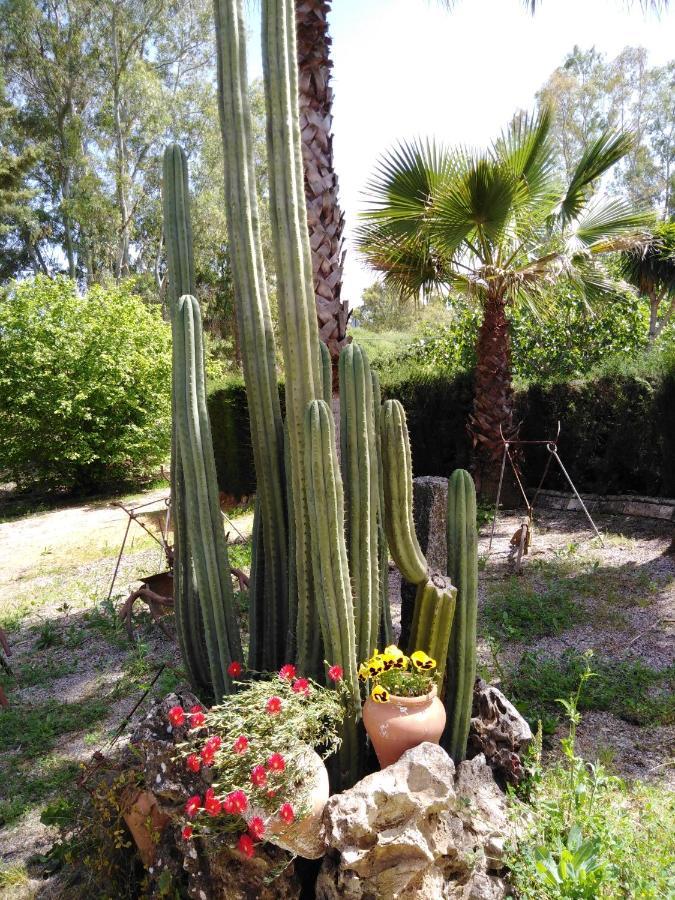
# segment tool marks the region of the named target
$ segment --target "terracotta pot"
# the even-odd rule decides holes
[[[329,783],[327,770],[320,756],[309,747],[301,759],[302,766],[307,770],[307,781],[305,787],[309,790],[308,813],[288,826],[276,817],[268,817],[265,811],[258,807],[250,807],[245,816],[247,822],[255,816],[260,816],[265,823],[266,829],[264,840],[304,858],[317,859],[326,853],[325,829],[322,823],[323,812],[329,796]]]
[[[164,813],[159,809],[156,798],[151,791],[140,791],[125,798],[123,817],[136,844],[143,864],[147,867],[151,866],[155,861],[158,839],[169,820],[169,816]]]
[[[390,696],[389,702],[383,703],[374,702],[369,696],[363,707],[363,719],[366,730],[372,742],[382,769],[396,762],[405,751],[425,742],[438,743],[446,723],[446,712],[443,704],[437,696],[436,685],[427,695],[415,697]]]

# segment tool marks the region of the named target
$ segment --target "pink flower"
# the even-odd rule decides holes
[[[287,802],[280,807],[279,812],[279,816],[283,822],[290,825],[295,820],[295,814],[292,805]]]
[[[270,755],[267,761],[267,767],[270,771],[279,772],[283,772],[285,768],[285,760],[283,756],[279,753],[274,753]]]
[[[192,837],[193,833],[193,829],[192,825],[186,825],[182,830],[182,836],[183,840],[188,840]]]
[[[219,799],[215,795],[213,788],[209,788],[206,793],[205,798],[204,807],[207,813],[212,816],[218,815],[221,811],[222,805]]]
[[[190,710],[190,727],[193,728],[201,727],[205,722],[205,715],[203,709],[198,705],[194,705]]]
[[[231,814],[240,814],[246,811],[248,807],[248,800],[246,794],[241,790],[235,790],[226,796],[224,803],[225,811]]]
[[[278,673],[280,678],[290,681],[296,676],[296,667],[291,664],[286,664],[281,667]]]
[[[190,818],[194,817],[201,806],[201,799],[199,795],[194,795],[187,800],[185,807],[185,812]]]
[[[308,680],[304,678],[299,678],[294,681],[292,686],[292,690],[297,693],[304,694],[305,696],[309,696],[310,688]]]
[[[168,715],[168,720],[173,727],[179,727],[183,725],[185,721],[185,713],[182,707],[178,705],[176,705],[169,710]]]
[[[336,682],[342,679],[344,674],[342,667],[338,665],[332,665],[328,670],[328,676],[332,681]]]
[[[267,700],[266,707],[266,711],[271,714],[278,714],[282,707],[282,703],[281,699],[277,696],[272,696]]]
[[[255,854],[254,844],[251,838],[248,834],[243,834],[238,838],[237,847],[239,851],[249,858],[252,858]]]
[[[267,775],[264,765],[256,765],[251,771],[250,776],[251,782],[257,787],[263,787],[266,785]]]
[[[234,752],[238,754],[244,753],[248,748],[249,742],[247,737],[241,735],[234,741],[233,748]]]
[[[243,668],[240,662],[234,661],[228,665],[227,669],[227,673],[230,677],[234,678],[238,677],[242,674]]]
[[[199,758],[196,754],[190,754],[186,759],[186,765],[188,769],[197,774],[200,771],[201,765]]]
[[[265,833],[265,824],[260,816],[256,816],[251,818],[248,824],[248,829],[251,836],[258,841],[262,840]]]

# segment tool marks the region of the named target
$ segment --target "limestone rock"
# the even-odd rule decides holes
[[[505,797],[494,781],[491,770],[481,756],[460,765],[457,771],[450,757],[436,744],[424,743],[406,752],[397,763],[365,778],[350,790],[330,798],[323,816],[329,850],[324,860],[316,888],[317,900],[376,900],[446,898],[492,900],[505,896],[505,883],[494,873],[501,868],[500,854],[508,834]]]
[[[445,574],[447,569],[446,527],[447,519],[447,498],[448,482],[447,478],[431,476],[413,478],[413,515],[419,545],[427,560],[430,571]],[[406,647],[411,627],[416,587],[401,580],[401,645]]]
[[[468,757],[482,753],[500,782],[516,784],[521,780],[524,774],[521,757],[533,738],[531,730],[527,722],[513,705],[495,686],[487,684],[481,679],[477,677],[474,688],[472,715],[468,743]]]

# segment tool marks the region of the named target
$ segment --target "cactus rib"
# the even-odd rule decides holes
[[[437,661],[437,672],[439,691],[442,687],[451,632],[455,611],[457,591],[446,577],[434,573],[429,580],[418,585],[408,653],[421,649]]]

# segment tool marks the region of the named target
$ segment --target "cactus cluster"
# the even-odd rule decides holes
[[[430,572],[416,539],[412,513],[412,469],[404,409],[394,400],[381,405],[379,386],[360,347],[350,344],[340,355],[340,449],[338,454],[332,408],[330,357],[318,338],[305,214],[297,103],[294,4],[289,0],[263,0],[263,58],[267,111],[271,209],[279,308],[279,331],[285,372],[286,420],[282,422],[275,365],[275,349],[261,247],[256,203],[241,0],[214,0],[221,128],[224,147],[226,210],[257,482],[251,577],[249,668],[271,670],[292,659],[307,674],[322,680],[325,660],[340,666],[354,712],[346,718],[340,777],[343,785],[358,778],[357,720],[360,710],[356,660],[368,657],[375,647],[393,642],[387,591],[389,550],[405,578],[418,586],[412,642],[444,665],[450,643],[449,678],[462,677],[451,689],[458,741],[468,715],[461,711],[473,659],[467,644],[471,640],[470,583],[459,566],[460,594],[447,577]],[[181,648],[195,688],[208,682],[217,698],[230,689],[226,664],[241,656],[204,399],[201,329],[194,285],[185,157],[174,145],[165,154],[164,200],[174,351],[174,405],[173,490],[177,549],[176,611]],[[465,502],[463,525],[452,526],[467,533],[470,509]]]

